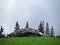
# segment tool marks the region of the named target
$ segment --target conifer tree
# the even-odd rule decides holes
[[[18,23],[18,22],[17,20],[15,27],[15,31],[21,29],[18,27],[20,27]]]
[[[1,25],[0,34],[1,36],[3,32],[3,30],[4,30],[2,26]]]
[[[41,21],[38,27],[38,30],[44,34],[44,22]]]
[[[52,25],[51,32],[51,37],[54,37],[54,29]]]
[[[29,28],[29,25],[27,20],[26,24],[26,28]]]
[[[46,24],[46,36],[50,36],[49,28],[49,24],[47,22]]]

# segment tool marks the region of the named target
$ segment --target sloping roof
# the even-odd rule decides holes
[[[35,29],[31,28],[27,28],[23,29],[24,28],[17,30],[11,33],[12,34],[23,33],[29,32],[41,35],[42,35],[44,34]]]

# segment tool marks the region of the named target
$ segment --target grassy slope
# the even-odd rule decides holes
[[[0,39],[0,45],[59,45],[60,43],[60,39],[58,38],[50,38],[46,37],[48,38],[40,37],[22,37],[18,38],[4,38]]]

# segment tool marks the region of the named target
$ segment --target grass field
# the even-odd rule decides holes
[[[14,38],[1,38],[0,41],[0,45],[60,45],[60,38],[56,38],[44,37],[18,37]]]

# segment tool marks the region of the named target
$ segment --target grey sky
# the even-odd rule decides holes
[[[37,28],[41,20],[44,20],[46,24],[47,21],[48,22],[51,29],[52,25],[54,26],[54,30],[56,35],[60,35],[60,0],[0,0],[0,27],[2,24],[5,30],[4,29],[4,33],[8,34],[6,33],[11,33],[14,29],[15,24],[18,19],[21,29],[22,28],[26,27],[25,26],[25,22],[28,21],[29,21],[29,23],[30,27],[38,29]]]

